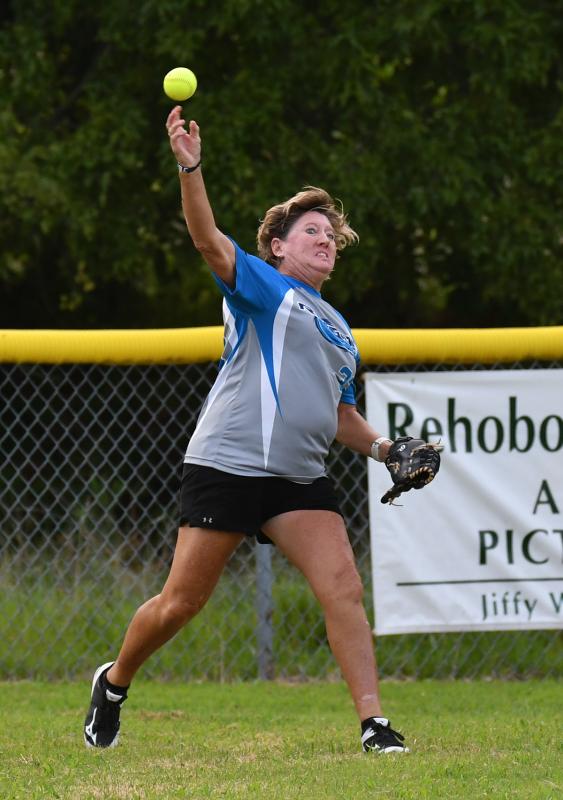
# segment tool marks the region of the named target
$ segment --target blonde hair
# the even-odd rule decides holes
[[[265,261],[276,267],[280,265],[281,259],[273,254],[271,247],[271,243],[274,238],[284,239],[291,227],[300,216],[309,211],[315,210],[327,216],[335,232],[337,250],[342,250],[348,245],[359,241],[359,236],[350,226],[340,201],[336,201],[323,189],[307,185],[303,190],[284,202],[274,206],[267,211],[260,225],[257,235],[257,243],[258,255]]]

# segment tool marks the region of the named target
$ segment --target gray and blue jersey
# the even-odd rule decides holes
[[[214,276],[224,296],[225,345],[219,374],[205,402],[186,452],[185,461],[244,476],[275,476],[306,483],[325,475],[325,459],[337,429],[337,410],[340,402],[355,404],[354,379],[359,356],[350,328],[341,315],[312,287],[294,278],[282,274],[261,259],[245,252],[234,242],[236,254],[236,283],[233,289]]]

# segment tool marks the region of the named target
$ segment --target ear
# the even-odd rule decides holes
[[[274,237],[270,243],[270,247],[272,252],[275,257],[283,257],[283,244],[281,239]]]

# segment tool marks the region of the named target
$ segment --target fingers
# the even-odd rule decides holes
[[[175,134],[179,127],[185,126],[186,122],[181,116],[182,109],[181,106],[175,106],[170,112],[166,121],[166,127],[169,135]],[[189,134],[195,138],[199,136],[199,127],[195,121],[191,120],[189,124]],[[185,129],[184,133],[188,133]]]
[[[179,119],[171,125],[168,129],[168,133],[171,139],[173,138],[177,138],[178,134],[183,135],[187,135],[187,131],[186,131],[184,126],[186,121]]]
[[[185,121],[180,119],[171,126],[168,131],[169,136],[171,141],[175,141],[180,138],[188,136],[187,132],[185,128]]]
[[[181,118],[181,112],[182,110],[180,106],[176,106],[169,114],[166,123],[166,127],[169,135],[176,133],[179,128],[183,128],[185,125],[185,120]],[[187,133],[185,130],[182,132]]]
[[[173,108],[168,115],[167,119],[166,124],[168,130],[175,120],[179,118],[182,110],[181,106],[178,105]]]

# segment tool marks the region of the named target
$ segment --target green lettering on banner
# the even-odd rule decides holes
[[[511,529],[506,529],[506,544],[507,560],[509,564],[514,564],[513,545],[513,539],[514,531]]]
[[[489,416],[484,418],[478,426],[477,435],[478,442],[482,450],[488,453],[493,453],[499,450],[504,440],[504,430],[501,420],[493,416]],[[496,428],[496,438],[494,446],[490,447],[487,447],[485,430],[489,422],[493,422],[493,427]]]
[[[557,415],[550,415],[543,420],[540,427],[540,441],[543,447],[550,452],[553,452],[561,448],[563,444],[563,419]],[[555,420],[557,425],[558,433],[557,443],[554,447],[549,447],[548,442],[548,427],[551,420]]]
[[[552,512],[558,515],[559,511],[552,494],[547,480],[543,479],[541,483],[540,488],[533,510],[533,514],[536,514],[538,506],[546,504],[550,506]],[[541,499],[543,494],[545,494],[545,499]]]
[[[479,420],[461,414],[457,415],[456,407],[457,399],[453,397],[447,397],[447,423],[442,416],[428,416],[420,422],[416,420],[413,408],[407,402],[387,403],[389,437],[395,440],[398,436],[417,435],[411,428],[420,424],[420,437],[428,441],[438,437],[448,436],[451,453],[462,452],[473,453],[474,447],[488,454],[498,453],[504,446],[509,452],[528,453],[536,444],[551,453],[561,450],[563,446],[563,417],[557,414],[550,414],[540,421],[534,419],[526,414],[519,414],[517,396],[512,395],[508,398],[508,419],[499,411],[499,415],[488,415]],[[473,438],[475,432],[475,444]]]
[[[466,417],[455,418],[455,398],[448,398],[448,430],[451,452],[457,452],[457,445],[455,435],[455,429],[460,423],[465,433],[465,448],[466,452],[472,452],[472,430],[470,420]]]
[[[517,399],[514,395],[509,398],[509,446],[510,450],[515,450],[519,452],[527,452],[532,446],[534,439],[535,430],[533,421],[529,416],[523,415],[518,418],[516,409]],[[523,424],[525,426],[526,432],[526,443],[521,448],[518,444],[517,428]]]
[[[421,429],[420,438],[426,441],[430,441],[433,438],[442,436],[443,432],[442,426],[438,419],[431,417],[427,417],[424,421]]]
[[[479,530],[479,564],[483,565],[487,563],[487,551],[495,548],[498,544],[499,538],[497,532],[493,530]]]
[[[541,529],[535,529],[527,534],[523,539],[522,544],[522,551],[524,558],[531,563],[538,564],[542,564],[547,562],[549,558],[539,559],[534,559],[530,552],[530,547],[533,537],[540,533],[547,535],[549,535],[547,530]]]
[[[394,440],[399,436],[407,436],[407,427],[413,422],[414,416],[411,407],[405,403],[388,403],[388,428],[390,438]],[[402,421],[398,422],[397,417],[399,411],[402,411]]]

